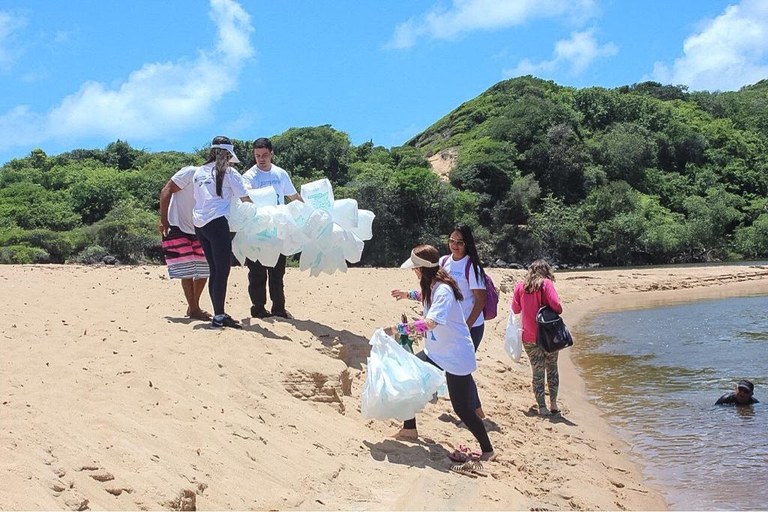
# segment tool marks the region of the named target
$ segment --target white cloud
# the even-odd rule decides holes
[[[26,20],[8,11],[0,11],[0,71],[7,71],[18,56],[18,53],[11,45],[13,37],[17,31],[26,25]]]
[[[422,16],[415,17],[398,25],[392,38],[386,46],[399,49],[411,47],[422,37],[437,39],[452,39],[462,34],[474,31],[499,29],[519,25],[536,18],[564,17],[573,20],[590,18],[595,12],[595,0],[453,0],[452,6],[446,10],[436,7]]]
[[[49,139],[67,140],[79,137],[96,136],[108,138],[143,138],[185,131],[206,121],[216,104],[224,95],[237,87],[237,78],[245,62],[254,52],[249,39],[252,28],[249,15],[234,0],[211,0],[210,16],[216,26],[218,35],[215,50],[200,53],[194,61],[181,60],[167,63],[150,63],[131,73],[125,81],[114,87],[91,81],[85,82],[78,91],[64,98],[61,103],[45,115],[35,114],[22,105],[0,117],[0,147],[39,143]]]
[[[598,58],[612,56],[618,54],[618,47],[612,43],[599,45],[594,36],[593,30],[572,33],[570,39],[556,41],[552,59],[535,63],[527,59],[522,60],[515,68],[503,71],[503,76],[507,78],[517,76],[531,74],[545,76],[566,68],[574,75],[578,75],[586,69]]]
[[[683,56],[679,57],[670,65],[663,62],[656,62],[652,73],[646,77],[666,84],[686,85],[693,90],[734,90],[768,77],[768,61],[765,56],[768,45],[768,3],[764,0],[742,0],[739,4],[728,6],[720,16],[706,23],[700,31],[689,36],[683,43]]]

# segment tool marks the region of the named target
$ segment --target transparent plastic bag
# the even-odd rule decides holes
[[[428,403],[445,382],[445,374],[433,365],[423,362],[397,343],[393,338],[384,333],[383,329],[378,329],[370,339],[371,351],[367,361],[367,374],[361,397],[361,412],[363,417],[382,420],[393,419],[404,421],[410,419]]]
[[[520,316],[510,312],[506,328],[504,349],[513,361],[519,362],[522,354],[522,327],[520,319]]]

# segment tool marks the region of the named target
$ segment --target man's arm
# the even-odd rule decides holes
[[[303,203],[303,198],[299,195],[301,194],[296,193],[296,194],[285,196],[292,201],[297,200],[302,201]]]
[[[160,192],[160,208],[159,206],[160,221],[158,228],[161,235],[166,236],[170,228],[168,220],[168,211],[171,198],[173,193],[180,191],[182,189],[170,178]]]

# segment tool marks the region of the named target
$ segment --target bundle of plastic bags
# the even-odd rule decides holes
[[[375,215],[367,210],[360,210],[355,199],[334,200],[332,187],[329,180],[323,179],[301,186],[301,195],[305,202],[294,201],[286,205],[275,205],[274,190],[270,187],[249,191],[250,203],[245,203],[233,198],[229,216],[230,229],[236,233],[232,243],[234,256],[243,263],[246,257],[254,261],[259,260],[264,266],[274,266],[280,254],[291,255],[301,252],[300,263],[301,270],[309,270],[314,277],[322,272],[331,274],[338,270],[346,273],[347,267],[346,262],[355,263],[360,261],[365,241],[372,239],[372,225]]]
[[[445,374],[436,367],[422,361],[410,353],[391,337],[384,333],[383,329],[378,329],[370,339],[371,351],[367,361],[367,374],[361,397],[361,412],[363,417],[382,420],[390,419],[405,420],[413,418],[445,383]]]

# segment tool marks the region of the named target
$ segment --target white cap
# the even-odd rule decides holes
[[[232,156],[228,162],[235,163],[241,163],[234,152],[234,146],[231,144],[213,144],[209,147],[214,148],[224,149],[228,151]]]
[[[412,250],[411,253],[410,258],[403,263],[400,268],[406,269],[410,269],[422,267],[427,268],[433,268],[438,266],[438,262],[432,262],[424,259],[418,256]]]

